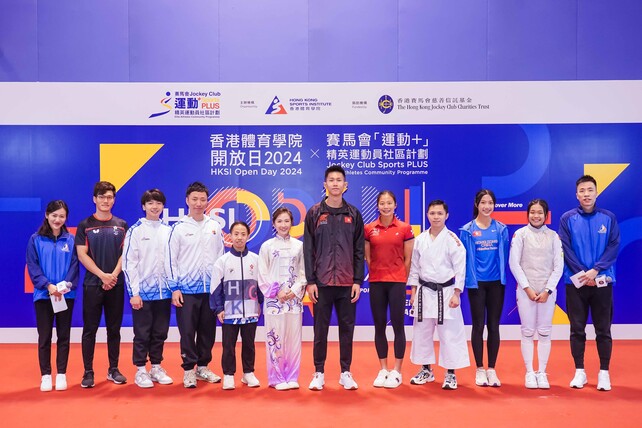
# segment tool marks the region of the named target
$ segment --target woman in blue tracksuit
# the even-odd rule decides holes
[[[460,238],[466,249],[466,273],[465,286],[468,291],[472,320],[471,344],[477,367],[475,383],[479,386],[501,386],[495,368],[500,342],[499,326],[504,300],[506,277],[506,264],[508,256],[509,240],[507,226],[491,218],[496,199],[494,193],[486,188],[476,193],[472,221],[460,228]],[[487,329],[488,370],[484,370],[483,357],[483,335],[485,320]]]
[[[67,204],[61,200],[56,200],[49,203],[46,208],[45,218],[39,230],[31,236],[27,247],[26,260],[29,275],[34,287],[33,295],[38,333],[38,353],[41,375],[41,391],[52,391],[51,349],[52,333],[55,318],[57,337],[57,355],[56,360],[57,372],[55,390],[67,390],[66,372],[69,352],[69,344],[72,314],[79,272],[78,267],[78,260],[74,243],[74,235],[70,234],[65,225],[68,214]],[[64,298],[67,309],[54,313],[52,299],[58,302]]]

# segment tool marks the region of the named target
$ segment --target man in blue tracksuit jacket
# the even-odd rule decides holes
[[[570,345],[576,368],[576,373],[570,384],[571,388],[582,388],[587,382],[584,366],[584,359],[586,336],[585,330],[590,310],[595,328],[598,354],[600,361],[597,389],[603,391],[611,390],[609,367],[612,350],[611,325],[613,310],[613,294],[612,287],[615,282],[615,265],[620,243],[620,233],[615,215],[610,211],[596,207],[597,189],[596,179],[585,174],[576,181],[576,197],[581,205],[563,214],[560,220],[559,235],[563,245],[565,265],[564,278],[566,284],[566,302],[570,325]],[[571,276],[584,271],[578,278],[581,285],[579,288],[572,284]]]

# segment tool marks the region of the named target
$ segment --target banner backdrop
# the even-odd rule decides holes
[[[42,222],[44,206],[52,199],[65,199],[71,210],[67,225],[73,227],[93,212],[92,189],[97,180],[111,180],[118,189],[113,213],[132,224],[141,216],[140,197],[145,190],[158,186],[168,196],[164,219],[171,224],[186,212],[185,189],[190,182],[203,181],[210,189],[208,212],[228,231],[231,222],[242,219],[251,225],[249,248],[257,253],[261,243],[273,235],[270,212],[284,204],[294,212],[293,236],[302,237],[305,211],[323,197],[323,172],[329,164],[341,164],[347,171],[348,190],[344,198],[361,209],[366,224],[376,219],[376,194],[383,189],[393,190],[398,200],[397,216],[412,225],[416,235],[426,228],[426,204],[433,199],[444,199],[450,206],[449,228],[455,232],[472,218],[473,198],[479,188],[491,188],[498,198],[494,217],[509,225],[511,234],[526,223],[526,206],[532,198],[546,198],[552,210],[549,226],[557,231],[560,214],[576,206],[575,179],[587,172],[598,180],[598,205],[614,212],[620,222],[622,243],[617,265],[614,323],[642,324],[637,302],[642,301],[642,289],[637,286],[636,264],[642,259],[642,202],[638,196],[642,173],[642,114],[638,107],[642,82],[561,82],[302,84],[0,84],[0,173],[4,184],[0,193],[0,216],[4,229],[1,327],[35,327],[30,281],[25,274],[25,252],[28,238]],[[515,281],[511,276],[507,289],[502,324],[520,324],[515,303]],[[366,281],[357,309],[357,325],[372,325]],[[560,287],[555,323],[566,323],[564,287]],[[312,325],[311,303],[304,312],[304,325]],[[82,326],[82,310],[74,312],[73,326]],[[466,323],[471,322],[466,296],[462,302]],[[124,326],[131,326],[131,310],[126,303]]]

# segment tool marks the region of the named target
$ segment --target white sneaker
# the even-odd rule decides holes
[[[587,379],[586,374],[584,369],[576,369],[576,371],[574,377],[570,383],[570,387],[573,388],[579,389],[583,388],[586,383],[587,385]]]
[[[492,387],[500,387],[501,383],[497,376],[496,371],[493,369],[489,369],[486,371],[486,375],[488,380],[488,385]]]
[[[422,385],[426,383],[434,382],[435,378],[434,377],[434,373],[432,369],[427,369],[422,367],[416,375],[411,378],[410,383],[414,385]]]
[[[598,374],[598,380],[597,389],[600,391],[610,391],[611,389],[610,375],[608,370],[600,370]]]
[[[205,381],[211,383],[217,383],[221,382],[221,378],[210,370],[207,366],[202,367],[197,367],[196,372],[196,379],[198,380]]]
[[[224,375],[222,389],[225,390],[231,390],[235,389],[235,383],[234,376],[230,375]]]
[[[62,391],[67,389],[67,385],[66,374],[58,374],[56,375],[55,386],[55,390],[58,391]]]
[[[488,380],[487,374],[484,368],[477,368],[476,373],[475,379],[475,383],[477,386],[481,386],[485,387],[489,385]]]
[[[253,388],[261,386],[259,381],[256,377],[253,372],[250,373],[244,373],[242,377],[241,382],[249,387]]]
[[[164,385],[168,385],[173,383],[173,379],[167,375],[166,371],[160,366],[152,366],[152,367],[149,373],[152,381]]]
[[[339,383],[341,385],[347,390],[354,390],[358,389],[358,385],[357,384],[354,380],[351,373],[348,371],[346,371],[341,373]]]
[[[539,389],[550,389],[550,385],[547,378],[547,374],[544,372],[539,372],[536,374],[537,384]]]
[[[386,388],[390,388],[391,389],[396,388],[401,385],[402,381],[402,374],[395,370],[393,370],[389,372],[388,376],[385,381],[383,386]]]
[[[149,373],[145,370],[146,371],[137,371],[135,377],[135,384],[142,388],[152,388],[154,385]]]
[[[283,382],[275,385],[274,388],[275,390],[280,391],[289,390],[290,388],[287,382]]]
[[[299,389],[300,387],[299,383],[295,381],[291,381],[287,383],[289,384],[288,385],[289,389]]]
[[[532,372],[527,372],[525,376],[525,387],[528,389],[537,389],[538,387],[538,381],[535,372],[530,371]]]
[[[445,379],[443,384],[442,385],[442,389],[449,390],[456,390],[457,388],[457,382],[456,377],[454,373],[446,373]]]
[[[52,391],[52,379],[51,375],[44,375],[41,377],[41,381],[40,390],[44,392]]]
[[[185,389],[186,388],[196,388],[197,384],[196,374],[194,370],[190,370],[186,370],[184,373],[183,381]]]
[[[324,385],[324,373],[319,372],[315,372],[313,376],[313,378],[309,385],[309,389],[311,390],[315,390],[319,391],[323,389]]]
[[[373,383],[374,388],[375,387],[383,387],[389,373],[386,369],[381,369],[378,373],[378,374]]]

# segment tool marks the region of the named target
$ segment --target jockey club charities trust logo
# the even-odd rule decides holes
[[[265,113],[267,115],[280,115],[287,114],[287,111],[285,107],[278,97],[279,96],[275,96],[269,106]]]
[[[173,91],[166,91],[164,96],[158,101],[161,105],[160,111],[152,113],[148,118],[154,118],[165,115],[173,111],[173,118],[203,118],[210,119],[219,118],[221,114],[221,93],[218,91]]]
[[[392,98],[388,95],[384,95],[379,98],[378,103],[378,107],[381,113],[386,114],[388,114],[393,110],[394,106],[394,102]]]

